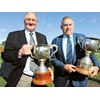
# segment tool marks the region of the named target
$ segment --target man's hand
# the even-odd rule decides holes
[[[99,69],[97,66],[92,66],[89,70],[90,75],[91,77],[96,76],[97,76]]]
[[[64,67],[65,70],[69,73],[70,73],[77,71],[73,68],[76,67],[70,64],[66,64]]]
[[[53,82],[54,79],[54,75],[53,71],[49,66],[48,69],[51,73],[51,78]]]
[[[19,51],[19,56],[26,55],[31,55],[31,53],[32,45],[26,44],[25,43]]]

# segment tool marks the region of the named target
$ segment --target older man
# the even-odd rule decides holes
[[[31,59],[30,55],[32,54],[31,50],[30,39],[30,33],[31,33],[33,40],[34,38],[34,43],[35,45],[40,44],[47,44],[47,41],[46,36],[40,33],[35,31],[36,27],[37,27],[38,21],[36,14],[32,12],[27,12],[29,13],[26,13],[24,20],[25,29],[24,30],[20,30],[12,32],[10,32],[7,38],[5,46],[4,51],[2,54],[2,57],[5,62],[6,60],[6,63],[10,63],[11,64],[5,67],[9,69],[11,68],[9,75],[7,79],[7,83],[6,86],[8,87],[12,87],[16,86],[20,87],[24,86],[22,87],[39,86],[34,84],[32,82],[32,77],[34,77],[34,73],[31,69],[34,69],[34,67],[38,67],[39,63],[35,58],[34,63],[35,65],[33,67],[33,68],[30,67],[30,59]],[[51,66],[51,64],[48,60],[46,63],[46,66]]]

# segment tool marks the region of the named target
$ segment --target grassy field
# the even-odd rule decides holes
[[[1,76],[0,78],[0,87],[4,87],[6,83],[6,82]]]
[[[2,61],[1,56],[1,52],[3,51],[3,47],[4,46],[0,45],[0,65]]]
[[[92,77],[89,77],[88,86],[91,87],[100,87],[100,71],[99,73],[96,77],[90,78]],[[99,62],[100,64],[100,53],[96,53],[95,55],[97,56]]]
[[[100,72],[96,77],[90,78],[92,77],[89,77],[88,86],[89,87],[100,87]]]

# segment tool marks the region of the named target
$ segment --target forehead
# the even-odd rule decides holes
[[[69,18],[65,18],[63,21],[63,23],[73,23],[73,20]]]
[[[33,13],[28,13],[25,15],[25,19],[29,18],[33,19],[37,19],[37,16]]]

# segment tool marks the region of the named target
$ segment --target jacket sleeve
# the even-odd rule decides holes
[[[16,47],[16,45],[18,41],[16,40],[16,38],[15,38],[16,36],[13,33],[9,33],[8,37],[7,37],[6,43],[5,43],[4,51],[2,52],[1,56],[3,59],[4,60],[8,62],[17,62],[19,59],[18,59],[18,52],[19,52],[19,48]],[[16,41],[16,42],[15,42]],[[15,44],[16,43],[16,44]]]
[[[58,38],[57,38],[53,40],[52,43],[53,44],[57,45],[58,47],[58,51],[54,54],[53,55],[51,58],[52,63],[55,69],[56,67],[57,71],[58,69],[60,73],[61,71],[62,75],[65,71],[64,68],[65,64],[63,63],[63,59],[62,59],[60,54],[59,56],[59,46],[57,40],[58,42]],[[53,53],[54,48],[52,51]]]
[[[90,57],[93,63],[93,66],[96,66],[100,68],[100,65],[98,60],[96,56],[94,55],[96,54],[91,54],[91,56]]]

